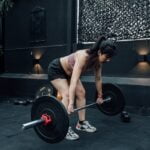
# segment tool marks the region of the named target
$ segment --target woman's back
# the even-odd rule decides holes
[[[75,66],[76,61],[79,61],[79,58],[83,59],[84,62],[85,58],[87,61],[88,59],[87,49],[82,49],[84,50],[79,50],[73,53],[71,53],[71,54],[61,58],[60,59],[61,64],[63,68],[68,75],[71,75],[73,70],[74,64]]]

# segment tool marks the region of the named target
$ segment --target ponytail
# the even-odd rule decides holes
[[[99,51],[101,43],[107,39],[103,36],[102,36],[100,37],[99,37],[95,44],[89,49],[88,48],[87,52],[89,55],[88,64],[87,62],[86,69],[90,68],[88,69],[93,68],[94,68],[98,65],[97,62],[98,51]]]
[[[95,44],[92,46],[93,47],[88,50],[88,54],[93,54],[97,55],[99,49],[102,42],[106,40],[107,39],[103,36],[99,37]]]

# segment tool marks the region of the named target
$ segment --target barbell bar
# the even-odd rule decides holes
[[[89,107],[97,105],[101,105],[96,102],[93,103],[89,104],[79,108],[74,109],[74,112],[77,112],[83,109],[89,108]],[[111,97],[106,97],[108,98],[103,99],[103,103],[108,102],[112,101],[111,100]]]

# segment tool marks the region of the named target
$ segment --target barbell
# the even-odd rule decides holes
[[[44,125],[46,125],[52,122],[52,117],[46,114],[42,114],[41,118],[37,120],[32,121],[28,123],[23,124],[22,127],[23,130],[33,127],[40,124],[44,123]],[[95,102],[90,104],[89,104],[79,108],[74,109],[74,112],[73,113],[80,111],[80,110],[88,108],[95,105],[99,105],[99,104]],[[51,102],[53,98],[54,101],[57,100],[55,97],[51,96],[49,97],[45,96],[40,98],[42,98],[42,102],[44,98],[45,100],[46,98],[50,99]],[[111,99],[109,96],[108,98],[103,100],[104,103],[107,102],[111,101]],[[40,104],[41,106],[41,101]]]
[[[53,96],[42,96],[38,98],[37,98],[33,104],[31,110],[31,120],[33,121],[23,124],[22,127],[23,130],[28,129],[33,127],[35,131],[40,138],[46,142],[51,143],[56,143],[62,141],[65,137],[68,131],[69,125],[69,116],[63,104]],[[118,87],[114,85],[110,84],[104,84],[103,87],[103,91],[104,103],[102,104],[98,104],[95,102],[82,107],[74,109],[74,113],[75,112],[94,106],[98,106],[96,107],[102,112],[107,115],[113,116],[123,111],[125,104],[124,96]]]

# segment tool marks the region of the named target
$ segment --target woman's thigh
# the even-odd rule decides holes
[[[65,95],[65,96],[68,95],[69,89],[69,87],[67,79],[54,79],[56,80],[52,80],[51,83],[62,96]]]

